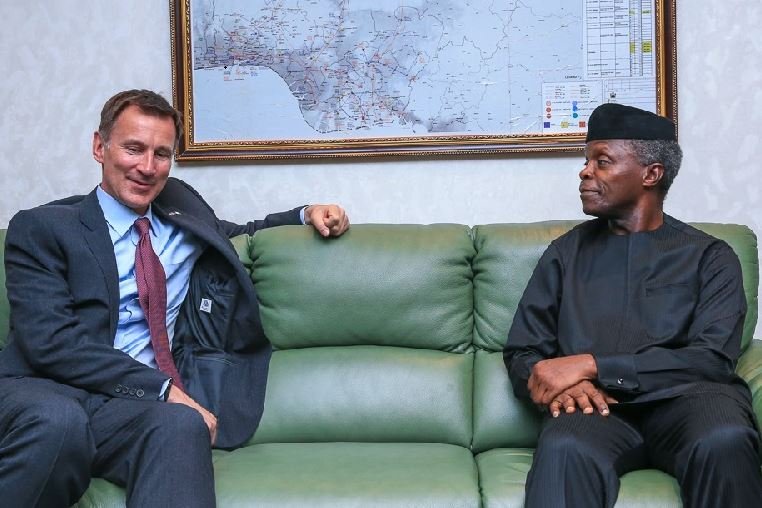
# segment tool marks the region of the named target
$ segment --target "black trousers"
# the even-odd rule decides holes
[[[762,476],[760,472],[759,437],[750,408],[727,395],[711,393],[683,395],[670,400],[638,404],[611,405],[611,416],[605,417],[598,414],[584,415],[579,410],[572,414],[562,414],[557,418],[545,417],[532,467],[527,478],[525,506],[529,508],[562,507],[613,507],[617,499],[620,476],[635,469],[657,468],[676,477],[680,485],[682,501],[685,507],[720,507],[725,508],[758,506],[762,501]]]
[[[129,400],[96,395],[46,379],[26,378],[0,379],[0,505],[11,507],[68,507],[77,501],[88,487],[92,475],[102,477],[126,489],[128,507],[215,507],[214,483],[209,432],[200,414],[187,406],[156,401]]]

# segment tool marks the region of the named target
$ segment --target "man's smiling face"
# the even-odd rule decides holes
[[[135,105],[130,105],[121,112],[115,121],[108,140],[103,140],[99,132],[95,132],[93,140],[93,156],[103,167],[101,187],[110,195],[139,214],[144,214],[150,204],[163,189],[170,172],[175,141],[175,126],[171,117],[147,113]]]

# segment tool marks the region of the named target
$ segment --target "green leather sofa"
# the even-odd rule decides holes
[[[253,236],[234,239],[242,260],[250,269],[260,297],[263,326],[276,349],[271,364],[264,414],[260,427],[248,445],[233,452],[214,451],[218,504],[222,507],[520,507],[540,418],[533,406],[514,399],[500,353],[521,294],[537,260],[549,242],[576,224],[568,221],[530,224],[460,225],[355,225],[340,239],[323,240],[309,228],[291,226],[264,230]],[[744,335],[745,352],[737,368],[753,389],[756,414],[762,418],[762,341],[751,341],[757,318],[758,265],[756,239],[748,227],[700,223],[701,228],[729,242],[741,258],[749,309]],[[676,481],[660,471],[646,470],[629,473],[622,480],[618,507],[681,506]],[[97,478],[77,505],[81,507],[124,507],[124,491]],[[4,340],[9,313],[4,293],[0,297],[0,340]]]

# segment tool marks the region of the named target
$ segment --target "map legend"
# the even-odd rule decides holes
[[[544,104],[543,134],[554,134],[586,132],[588,118],[597,105],[601,103],[603,95],[601,81],[587,81],[585,82],[572,82],[544,83],[542,89]]]

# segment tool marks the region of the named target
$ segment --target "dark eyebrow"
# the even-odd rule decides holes
[[[121,143],[123,146],[134,145],[143,147],[146,146],[144,143],[136,139],[133,139],[129,138],[124,140]]]

